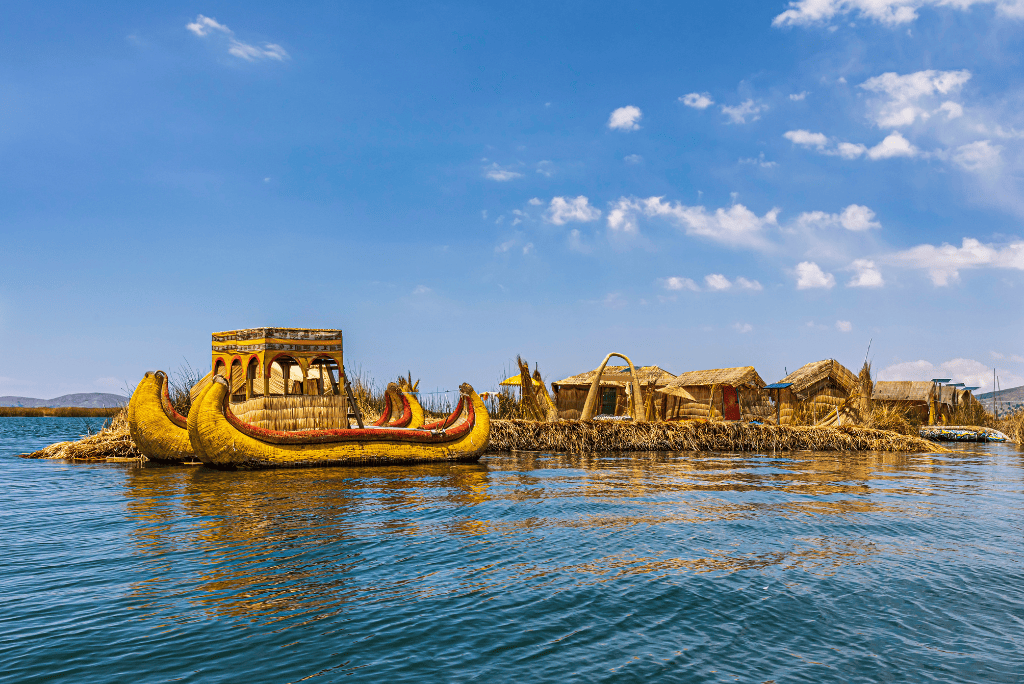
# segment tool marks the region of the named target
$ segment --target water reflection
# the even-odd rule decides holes
[[[720,454],[645,454],[611,455],[515,454],[491,455],[482,464],[243,472],[151,467],[128,471],[125,481],[135,552],[145,560],[146,575],[133,585],[133,595],[146,610],[175,621],[198,609],[208,616],[291,627],[369,606],[444,596],[487,600],[525,584],[534,589],[594,585],[630,577],[776,570],[829,576],[844,567],[876,562],[880,556],[904,552],[885,535],[936,515],[930,499],[948,490],[981,485],[989,453],[951,455],[798,453],[780,457]],[[867,524],[875,531],[874,540],[852,527]]]

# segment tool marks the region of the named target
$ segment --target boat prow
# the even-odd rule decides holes
[[[420,429],[388,425],[326,430],[279,431],[262,428],[242,421],[230,411],[228,382],[218,375],[193,404],[187,421],[189,437],[197,458],[207,465],[223,468],[255,469],[259,468],[401,464],[446,461],[475,461],[481,456],[488,443],[490,425],[486,407],[470,385],[464,384],[460,387],[462,398],[454,414],[444,421],[448,426],[437,429]],[[416,422],[412,403],[403,402],[410,413],[408,425]],[[400,404],[394,413],[406,413],[405,407]],[[421,408],[418,421],[421,426],[423,419]],[[401,393],[407,402],[408,393]]]
[[[167,375],[163,371],[147,372],[134,391],[128,405],[128,419],[130,435],[138,450],[150,460],[180,463],[195,460],[195,454],[190,441],[185,418],[176,412],[170,401]]]

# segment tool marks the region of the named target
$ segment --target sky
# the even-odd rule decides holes
[[[767,383],[810,361],[834,357],[855,371],[867,357],[879,379],[949,378],[989,390],[995,367],[1002,388],[1024,384],[1024,68],[1024,0],[814,0],[713,3],[210,2],[192,3],[26,3],[5,8],[0,60],[0,394],[48,398],[71,392],[125,392],[149,369],[209,368],[210,332],[262,326],[341,328],[347,368],[384,382],[410,370],[425,390],[493,389],[519,353],[552,381],[593,368],[612,350],[673,372],[753,364]]]

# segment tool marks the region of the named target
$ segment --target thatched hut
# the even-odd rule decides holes
[[[802,402],[802,407],[808,414],[806,418],[815,423],[843,404],[857,387],[857,376],[833,358],[806,364],[788,375],[777,384],[789,383],[790,387],[780,392],[779,420],[782,425],[790,424],[793,420],[797,402]]]
[[[931,403],[935,396],[935,384],[929,381],[875,381],[872,393],[872,402],[878,407],[888,407],[899,408],[923,423],[928,423]]]
[[[592,370],[551,383],[559,418],[570,419],[578,419],[583,409],[589,389],[599,369]],[[626,386],[632,383],[629,366],[609,366],[605,367],[600,383],[601,392],[597,414],[621,416],[628,413],[628,399]],[[636,368],[638,379],[642,387],[645,399],[649,391],[656,390],[664,387],[677,376],[657,366],[643,366]]]
[[[763,412],[756,409],[765,403],[764,382],[753,367],[738,367],[709,370],[692,371],[679,375],[665,387],[659,390],[664,397],[662,414],[665,420],[677,420],[701,418],[735,420],[751,420],[762,416]]]

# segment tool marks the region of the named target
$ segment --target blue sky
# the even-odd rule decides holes
[[[34,4],[7,8],[0,33],[0,226],[4,256],[0,286],[0,394],[48,397],[74,391],[119,391],[152,369],[208,365],[210,332],[263,325],[343,328],[347,363],[383,380],[410,369],[426,389],[455,387],[464,380],[489,390],[520,353],[553,380],[594,367],[609,350],[676,371],[753,364],[768,382],[809,361],[833,357],[856,369],[868,347],[879,378],[911,379],[947,376],[988,389],[995,366],[1003,387],[1023,384],[1024,188],[1024,3],[1014,0],[945,3],[920,0],[804,0],[792,3],[302,3]]]

